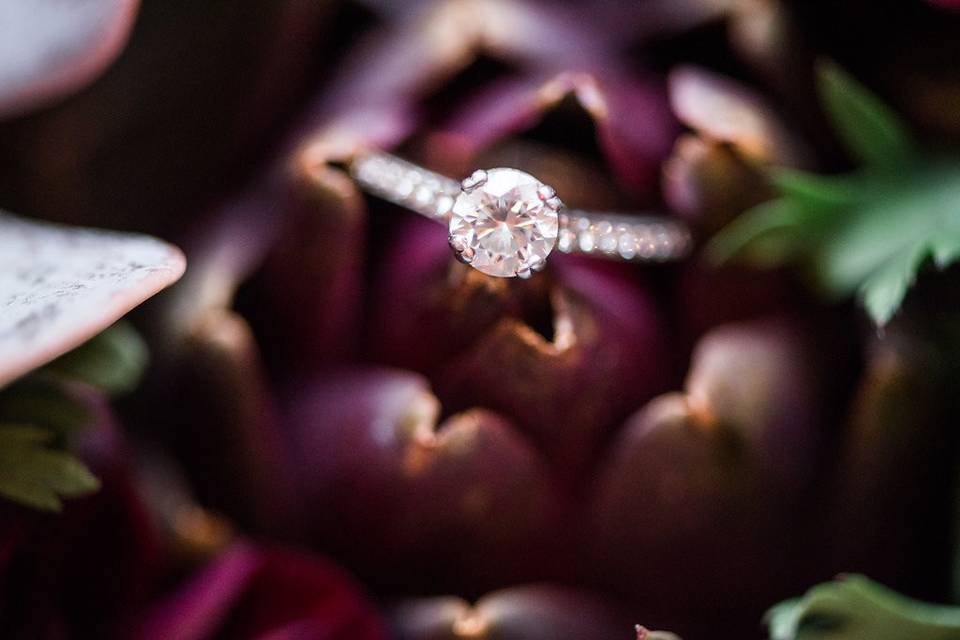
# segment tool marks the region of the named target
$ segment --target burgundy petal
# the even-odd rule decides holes
[[[212,637],[228,615],[231,608],[239,598],[248,581],[260,566],[261,559],[254,549],[244,544],[237,544],[225,552],[171,597],[154,607],[144,619],[137,635],[140,640],[162,639],[167,640],[188,640]]]
[[[406,589],[418,583],[427,588],[477,588],[529,573],[556,540],[542,538],[557,509],[556,498],[540,459],[506,419],[485,411],[473,410],[451,416],[438,425],[439,406],[421,377],[397,370],[338,370],[295,387],[288,411],[292,447],[316,541],[337,548],[371,583]]]
[[[553,337],[548,339],[520,319],[502,317],[485,332],[475,336],[471,346],[436,374],[436,385],[441,395],[456,407],[480,404],[513,416],[523,428],[547,453],[564,476],[571,477],[591,458],[601,437],[618,421],[640,403],[665,387],[673,373],[658,315],[648,294],[620,271],[558,257],[554,271],[556,282],[551,298],[553,306]]]
[[[955,9],[960,9],[960,1],[956,0],[927,0],[929,3],[942,8],[954,10]]]
[[[810,49],[808,34],[801,30],[794,13],[788,5],[777,0],[763,0],[750,3],[731,3],[728,12],[728,29],[730,44],[740,58],[772,85],[773,89],[788,102],[793,113],[802,115],[806,109],[816,110],[818,104],[812,88],[813,78],[814,57]]]
[[[668,152],[677,127],[669,111],[664,87],[650,76],[619,71],[613,66],[599,71],[565,71],[545,79],[538,76],[506,80],[480,93],[478,97],[456,111],[451,119],[441,128],[439,140],[447,148],[453,141],[458,156],[469,158],[501,138],[530,128],[568,96],[573,97],[594,122],[598,142],[613,170],[624,186],[640,196],[650,199],[656,185],[659,165]],[[435,151],[436,156],[450,156],[450,148]]]
[[[277,423],[277,409],[260,360],[260,352],[248,325],[242,318],[229,311],[211,311],[202,317],[180,347],[179,359],[163,372],[169,381],[150,398],[152,403],[175,404],[178,410],[144,418],[170,441],[192,479],[200,499],[257,532],[289,532],[296,526],[297,502]]]
[[[139,0],[98,0],[67,4],[48,0],[32,0],[28,2],[8,2],[0,12],[0,39],[4,44],[4,52],[0,57],[0,118],[10,117],[44,105],[62,96],[78,90],[96,78],[119,54],[125,45],[139,8]]]
[[[319,557],[279,548],[263,548],[240,542],[234,545],[166,599],[155,606],[144,619],[135,637],[141,640],[201,640],[214,637],[249,638],[309,638],[319,640],[381,640],[385,635],[376,615],[351,582],[340,570]]]
[[[557,256],[550,276],[519,283],[486,277],[450,260],[441,229],[416,221],[394,237],[394,245],[385,261],[371,328],[375,354],[392,364],[427,372],[445,403],[454,411],[482,405],[514,417],[520,427],[545,449],[564,474],[572,477],[590,457],[599,438],[640,403],[665,387],[676,372],[666,357],[665,337],[651,296],[622,270]]]
[[[953,517],[954,488],[942,480],[953,473],[955,432],[950,399],[956,386],[953,351],[926,336],[936,335],[938,330],[928,322],[917,322],[910,315],[901,317],[868,343],[866,368],[853,402],[851,420],[843,441],[837,498],[837,533],[830,541],[836,556],[837,569],[861,568],[898,589],[933,598],[938,586],[950,583],[950,572],[940,559],[951,553],[949,541],[938,533],[952,526],[943,521]]]
[[[238,299],[238,305],[252,324],[265,353],[276,370],[287,371],[313,367],[326,360],[354,355],[357,351],[360,305],[364,292],[362,273],[365,249],[366,215],[355,189],[336,189],[339,185],[320,180],[315,171],[283,178],[271,192],[277,234],[254,277],[245,285],[247,295]]]
[[[492,279],[453,262],[444,228],[412,216],[395,230],[385,254],[374,301],[373,318],[370,323],[372,353],[380,361],[422,371],[433,371],[470,345],[506,314],[518,312],[524,292],[531,297],[542,296],[542,284],[535,282],[515,284],[502,279]]]
[[[621,590],[624,595],[649,608],[652,621],[695,637],[721,622],[725,630],[749,632],[769,602],[769,594],[793,585],[802,588],[804,572],[813,571],[813,564],[800,564],[807,495],[816,472],[822,426],[816,408],[821,402],[809,347],[801,334],[787,324],[760,324],[723,327],[707,334],[696,349],[685,392],[660,396],[635,415],[612,445],[610,457],[602,468],[594,509],[598,524],[591,539],[597,564],[588,569],[594,580]],[[677,597],[697,608],[698,616],[689,617],[675,608]],[[783,548],[794,549],[790,560],[780,555]]]
[[[710,330],[725,324],[748,321],[769,316],[802,315],[805,305],[814,304],[809,293],[795,277],[781,270],[760,271],[751,268],[734,265],[725,265],[721,269],[709,264],[701,257],[692,260],[682,267],[674,284],[674,312],[680,323],[680,333],[691,343]]]
[[[513,587],[485,595],[472,605],[456,597],[424,598],[403,603],[394,610],[393,621],[399,640],[455,640],[466,637],[482,640],[604,640],[627,636],[633,627],[629,618],[616,606],[591,593],[552,585],[526,585]]]
[[[817,391],[821,386],[814,368],[819,364],[810,340],[795,327],[783,321],[726,326],[715,329],[701,339],[693,354],[691,368],[686,381],[686,403],[692,413],[709,425],[719,428],[735,429],[737,437],[747,449],[756,452],[761,471],[768,479],[785,486],[805,483],[814,473],[814,459],[823,436],[819,433]]]
[[[380,303],[371,322],[375,352],[390,363],[423,371],[431,377],[443,401],[455,410],[484,405],[516,418],[518,425],[546,450],[564,475],[571,476],[587,461],[602,434],[644,400],[664,388],[675,372],[667,359],[664,335],[651,296],[620,270],[557,257],[551,276],[520,283],[489,278],[450,260],[441,229],[417,221],[399,237],[384,264],[384,278],[378,290]],[[533,328],[547,323],[549,338]]]
[[[641,625],[637,625],[636,628],[637,640],[680,640],[680,638],[673,633],[661,631],[652,631],[646,628]]]
[[[747,209],[772,197],[774,193],[768,181],[759,171],[726,145],[693,135],[685,135],[677,139],[672,155],[663,166],[663,186],[664,198],[672,210],[680,214],[707,235],[718,230]]]
[[[604,69],[613,67],[615,45],[610,38],[609,20],[594,11],[572,11],[559,7],[508,0],[494,3],[446,1],[424,4],[395,13],[390,23],[370,32],[344,56],[345,62],[306,119],[317,138],[337,137],[345,133],[383,148],[401,141],[396,135],[389,144],[380,133],[379,122],[409,123],[417,118],[413,111],[427,98],[482,56],[517,66],[524,77],[539,76],[545,72],[554,73],[578,64]],[[523,32],[522,39],[503,36]]]
[[[698,67],[679,67],[671,72],[669,80],[669,93],[673,111],[681,122],[695,130],[707,139],[731,144],[747,158],[755,162],[772,163],[788,166],[801,166],[808,162],[809,152],[801,141],[792,133],[773,108],[757,93],[731,79]]]

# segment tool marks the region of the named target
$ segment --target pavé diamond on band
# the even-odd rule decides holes
[[[354,157],[350,164],[351,175],[362,188],[374,195],[417,212],[448,227],[450,246],[458,259],[491,276],[527,278],[544,267],[551,250],[629,261],[661,262],[681,259],[689,254],[692,242],[688,229],[681,222],[654,216],[639,216],[566,209],[553,188],[542,183],[530,174],[511,168],[480,169],[459,182],[380,151],[365,151]]]

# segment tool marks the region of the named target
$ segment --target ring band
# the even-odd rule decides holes
[[[564,209],[555,191],[524,172],[507,168],[479,170],[459,182],[381,151],[363,151],[352,158],[349,168],[352,177],[363,189],[371,194],[414,211],[449,228],[451,246],[457,258],[490,275],[502,277],[528,277],[545,266],[545,260],[554,247],[564,253],[636,262],[662,262],[682,259],[690,253],[692,242],[690,233],[683,223],[663,217]]]

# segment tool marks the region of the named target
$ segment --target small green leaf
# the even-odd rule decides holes
[[[960,607],[934,605],[907,598],[862,576],[852,575],[814,587],[801,598],[780,603],[769,610],[766,619],[771,640],[904,640],[945,640],[960,638]]]
[[[800,605],[802,600],[798,598],[779,603],[767,611],[765,618],[771,640],[790,640],[795,636],[796,630],[799,626],[804,610]]]
[[[99,482],[81,462],[68,453],[47,447],[53,435],[45,429],[22,425],[0,425],[0,494],[16,502],[46,511],[58,511],[61,507],[61,497],[76,497],[96,491],[99,487]]]
[[[926,253],[922,244],[915,244],[912,248],[898,255],[864,281],[859,292],[859,297],[865,309],[878,326],[883,326],[888,322],[901,305],[909,288],[915,281],[918,268]]]
[[[893,172],[898,171],[914,152],[908,131],[894,112],[876,96],[835,64],[827,62],[820,65],[818,77],[821,98],[834,127],[849,150],[867,166]]]
[[[148,358],[148,351],[144,341],[128,322],[119,321],[84,344],[47,365],[44,370],[66,377],[80,380],[101,389],[111,395],[117,395],[129,392],[136,387],[147,364]]]
[[[930,239],[930,250],[935,264],[940,270],[944,269],[960,259],[960,230],[954,229],[943,229],[942,232]]]
[[[52,430],[55,434],[65,437],[77,432],[91,423],[93,418],[89,408],[67,393],[62,382],[40,372],[29,375],[7,387],[0,389],[0,423],[29,424]]]
[[[856,295],[876,324],[883,325],[898,311],[921,269],[930,263],[942,270],[960,259],[960,159],[916,152],[895,115],[876,98],[837,67],[828,64],[821,69],[822,96],[841,134],[868,164],[860,170],[843,176],[825,176],[787,169],[770,169],[770,178],[781,196],[747,211],[712,239],[707,256],[721,261],[735,256],[765,268],[789,261],[801,262],[822,292],[833,299]]]

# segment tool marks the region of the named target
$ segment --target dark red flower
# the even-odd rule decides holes
[[[628,636],[633,626],[629,617],[617,607],[592,594],[571,588],[537,584],[512,587],[485,595],[472,605],[457,597],[442,597],[415,599],[400,604],[393,611],[392,618],[399,640],[455,640],[466,638],[481,640],[605,640]]]
[[[347,577],[338,569],[320,557],[285,549],[261,547],[244,541],[233,545],[145,615],[134,637],[140,640],[200,640],[219,637],[239,639],[256,638],[318,640],[384,640],[386,635],[374,611]]]

